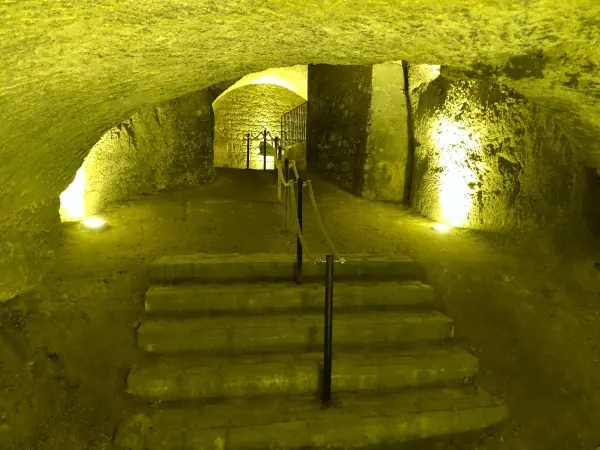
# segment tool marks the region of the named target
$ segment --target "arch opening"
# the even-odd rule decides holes
[[[288,89],[275,84],[257,83],[250,83],[225,93],[213,104],[215,119],[214,146],[214,167],[223,167],[243,169],[273,169],[276,152],[275,145],[275,138],[279,141],[281,137],[281,124],[280,120],[282,115],[307,101],[303,97]],[[267,132],[267,147],[265,153],[263,133]]]

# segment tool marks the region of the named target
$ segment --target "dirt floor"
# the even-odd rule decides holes
[[[133,337],[143,311],[143,294],[148,286],[147,264],[159,255],[188,253],[286,253],[295,251],[295,238],[284,230],[283,206],[277,202],[273,174],[223,170],[215,184],[201,188],[141,197],[111,205],[102,216],[111,226],[104,231],[93,231],[66,224],[58,261],[36,293],[21,296],[0,307],[0,449],[96,450],[108,449],[116,425],[136,404],[124,392],[127,372],[138,356]],[[323,218],[339,253],[408,254],[422,263],[437,294],[438,307],[456,319],[456,336],[478,356],[482,370],[477,383],[507,399],[512,419],[485,432],[406,445],[400,448],[424,450],[595,449],[600,446],[600,275],[594,261],[600,261],[599,244],[591,239],[567,235],[560,245],[539,234],[505,236],[461,230],[439,233],[431,229],[431,222],[392,203],[368,203],[310,175]],[[305,233],[313,256],[330,252],[318,227],[307,196],[305,204]]]

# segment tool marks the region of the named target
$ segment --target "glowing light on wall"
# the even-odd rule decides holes
[[[71,221],[79,221],[85,216],[85,174],[81,168],[76,173],[74,180],[60,196],[60,208],[59,212],[61,220],[66,222]]]
[[[438,163],[442,170],[439,181],[439,197],[441,221],[447,225],[456,226],[463,226],[467,221],[469,213],[472,207],[474,193],[471,186],[478,181],[477,175],[469,165],[469,154],[479,149],[479,137],[463,124],[443,118],[433,128],[434,138],[439,154],[439,159]]]

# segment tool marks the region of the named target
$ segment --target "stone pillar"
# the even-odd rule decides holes
[[[407,165],[409,151],[408,126],[408,113],[404,82],[404,71],[401,61],[373,65],[372,71],[372,91],[369,112],[369,121],[364,172],[365,179],[363,197],[373,200],[395,201],[400,202],[404,201]]]
[[[408,115],[406,97],[404,91],[404,73],[401,61],[368,66],[333,66],[323,65],[309,66],[308,87],[308,131],[307,154],[308,167],[347,190],[372,200],[404,201],[408,151]]]
[[[307,127],[308,136],[307,149],[308,169],[316,171],[346,190],[361,196],[364,185],[364,171],[367,143],[367,129],[371,96],[372,66],[350,66],[310,65],[308,77],[308,104]]]

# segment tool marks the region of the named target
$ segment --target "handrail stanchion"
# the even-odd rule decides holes
[[[275,140],[275,152],[276,152],[274,156],[274,168],[273,166],[275,177],[275,183],[277,183],[278,177],[278,172],[277,165],[278,161],[280,164],[281,160],[281,152],[278,146],[279,137],[275,137],[274,142]]]
[[[297,181],[298,190],[297,201],[297,209],[299,228],[299,232],[303,232],[303,222],[302,199],[303,181],[301,177]],[[301,285],[302,281],[302,262],[303,264],[302,244],[299,237],[297,235],[297,249],[296,272],[296,283]]]
[[[324,368],[322,400],[325,405],[329,405],[331,402],[332,364],[332,339],[333,335],[332,331],[333,315],[333,285],[334,263],[334,255],[326,255],[325,311],[324,326]]]
[[[246,165],[246,169],[249,169],[250,167],[250,133],[247,133],[247,152]]]
[[[284,204],[285,210],[285,219],[286,231],[288,230],[289,212],[289,200],[290,202],[289,196],[290,192],[289,191],[290,187],[286,184],[289,182],[289,160],[286,156],[285,162],[284,160],[283,174],[286,185],[285,188],[285,200]]]
[[[263,171],[266,171],[267,169],[267,130],[265,129],[263,133],[264,141],[264,156]]]

